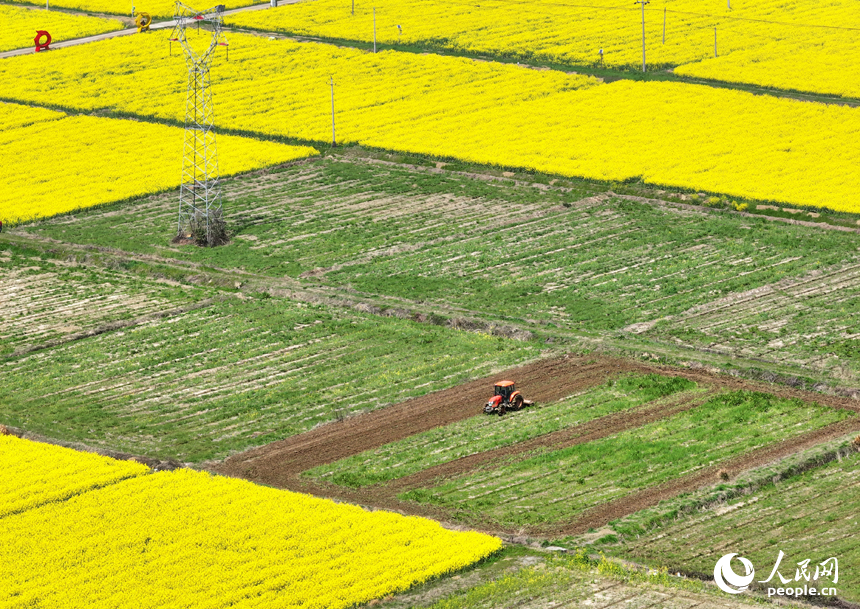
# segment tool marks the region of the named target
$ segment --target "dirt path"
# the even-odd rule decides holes
[[[851,419],[832,424],[773,445],[766,446],[657,486],[648,488],[595,507],[570,521],[538,526],[512,527],[484,518],[479,522],[470,523],[476,528],[492,534],[525,535],[551,538],[584,533],[592,528],[600,528],[619,518],[653,506],[667,499],[718,483],[720,470],[726,470],[730,479],[745,471],[762,466],[790,455],[854,432],[860,432],[860,419]],[[295,476],[286,488],[292,490],[402,513],[427,517],[442,521],[451,520],[451,513],[444,509],[429,505],[400,501],[386,485],[354,490],[327,484],[320,484]]]
[[[408,489],[425,487],[442,479],[456,477],[492,461],[544,447],[561,448],[602,438],[694,408],[719,390],[760,391],[860,413],[860,400],[820,394],[696,370],[657,366],[607,356],[567,356],[533,363],[349,419],[325,425],[304,434],[241,453],[211,467],[212,471],[290,490],[450,522],[452,513],[443,508],[398,500],[397,494]],[[685,377],[711,389],[705,394],[687,394],[649,404],[634,410],[608,415],[579,426],[554,432],[520,443],[455,460],[382,485],[351,489],[300,477],[301,472],[440,426],[481,414],[481,407],[494,381],[504,377],[513,377],[526,395],[540,402],[556,401],[624,372],[655,373]],[[482,519],[479,528],[494,533],[552,536],[580,533],[681,494],[717,483],[720,469],[733,476],[855,431],[860,432],[860,418],[839,422],[725,461],[702,470],[597,506],[570,521],[539,527],[514,528]]]

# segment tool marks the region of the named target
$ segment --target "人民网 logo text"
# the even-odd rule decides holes
[[[779,569],[785,554],[780,550],[770,574],[767,579],[759,580],[758,583],[771,584],[767,589],[769,596],[836,596],[836,589],[828,584],[838,584],[838,561],[834,556],[812,566],[810,558],[798,561],[793,578],[783,576]],[[725,592],[732,594],[739,594],[748,589],[755,579],[755,570],[751,561],[734,553],[723,555],[717,562],[714,571],[714,580],[718,587]],[[743,568],[743,572],[737,573],[732,566],[732,560],[736,558]],[[776,587],[781,583],[782,587]],[[791,573],[790,569],[786,572]]]

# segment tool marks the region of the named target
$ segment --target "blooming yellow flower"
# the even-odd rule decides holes
[[[0,182],[3,198],[0,202],[0,221],[8,222],[52,215],[176,188],[180,185],[183,137],[182,128],[132,121],[84,116],[70,117],[58,112],[0,103],[0,158],[4,159]],[[298,147],[234,136],[218,136],[221,175],[230,175],[317,154],[313,148]]]
[[[499,56],[587,65],[603,63],[607,66],[640,68],[642,61],[642,7],[609,0],[595,0],[584,3],[535,0],[526,4],[509,0],[482,0],[478,2],[445,2],[438,0],[356,0],[354,15],[351,4],[342,0],[312,0],[270,10],[241,13],[227,17],[230,25],[304,35],[373,42],[375,28],[378,43],[418,45]],[[652,0],[645,10],[645,42],[647,63],[653,70],[660,66],[684,66],[676,72],[693,76],[858,97],[860,93],[860,67],[855,59],[860,51],[860,15],[853,0],[800,0],[786,4],[777,0]]]
[[[95,454],[81,452],[52,445],[23,440],[10,436],[0,436],[0,471],[5,472],[0,478],[0,518],[55,501],[64,500],[77,494],[131,477],[141,475],[150,471],[146,466],[133,462],[115,460]]]
[[[618,81],[609,85],[581,76],[468,59],[387,51],[376,54],[313,43],[300,43],[236,34],[231,37],[230,59],[220,54],[212,73],[217,125],[275,136],[286,136],[325,143],[331,140],[330,76],[334,76],[337,140],[376,147],[563,175],[608,180],[643,179],[646,183],[860,213],[860,185],[853,179],[860,156],[856,144],[860,131],[860,109],[752,95],[739,91],[676,83]],[[181,57],[165,54],[166,34],[117,39],[59,52],[45,59],[36,54],[0,62],[0,84],[7,97],[86,110],[107,110],[178,121],[184,116],[185,67]],[[53,76],[46,88],[33,88],[30,83],[47,69]]]
[[[433,521],[383,512],[369,512],[361,508],[184,469],[139,476],[80,494],[66,501],[52,503],[0,518],[0,607],[42,606],[92,609],[107,608],[249,607],[344,608],[408,588],[427,579],[465,567],[501,548],[501,540],[487,535],[448,531]],[[26,484],[28,472],[39,470],[49,479],[54,455],[46,451],[38,464],[18,461],[18,440],[14,446],[0,441],[0,459],[5,479]],[[85,467],[80,467],[80,478],[91,477]]]

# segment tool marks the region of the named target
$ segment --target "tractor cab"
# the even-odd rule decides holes
[[[511,395],[515,392],[515,383],[512,381],[500,381],[495,384],[495,396],[501,396],[503,402],[508,403],[510,402]]]

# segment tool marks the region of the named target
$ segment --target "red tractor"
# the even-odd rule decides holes
[[[504,415],[508,410],[519,410],[527,406],[531,406],[535,403],[530,400],[525,400],[520,392],[516,390],[514,382],[507,380],[496,382],[494,396],[488,401],[483,410],[487,414],[497,414],[500,416]]]

